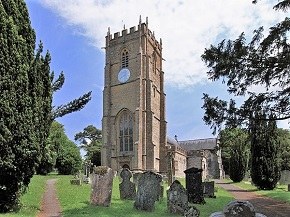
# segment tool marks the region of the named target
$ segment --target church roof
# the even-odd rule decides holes
[[[180,146],[176,140],[167,136],[167,143],[171,145],[178,146]]]
[[[195,150],[212,150],[216,148],[217,146],[217,139],[215,138],[208,138],[206,139],[200,139],[194,140],[180,141],[178,142],[180,146],[181,147],[186,150],[188,151]]]

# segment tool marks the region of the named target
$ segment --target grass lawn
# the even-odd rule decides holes
[[[36,215],[40,208],[42,196],[44,192],[46,180],[55,177],[55,175],[42,176],[36,175],[32,178],[26,193],[21,197],[22,208],[16,213],[14,213],[0,214],[0,217],[32,217]]]
[[[164,193],[165,198],[160,202],[156,202],[154,212],[146,212],[133,209],[133,201],[126,201],[120,200],[119,191],[119,180],[114,178],[111,207],[99,207],[90,205],[89,201],[91,189],[90,185],[86,185],[78,186],[69,184],[72,176],[63,176],[54,174],[54,175],[43,176],[35,175],[32,179],[27,192],[20,198],[23,205],[19,212],[17,213],[0,214],[0,217],[35,217],[40,208],[42,195],[45,189],[45,183],[47,179],[56,178],[58,179],[57,184],[57,190],[62,209],[62,213],[64,217],[89,217],[93,216],[110,217],[118,216],[119,217],[141,217],[178,216],[167,213],[167,207],[166,194]],[[222,189],[218,189],[216,193],[217,199],[206,198],[206,205],[194,205],[201,211],[201,217],[208,217],[212,212],[221,211],[226,204],[233,199],[230,194]],[[181,181],[184,186],[184,180],[181,180]]]
[[[273,190],[259,190],[249,182],[241,181],[243,182],[237,183],[232,183],[244,189],[248,190],[253,191],[258,194],[266,196],[277,200],[284,201],[288,203],[290,203],[290,192],[287,191],[287,185],[277,185],[277,187]]]
[[[62,207],[62,212],[64,217],[87,217],[92,216],[113,217],[111,216],[126,217],[143,217],[176,216],[178,215],[169,214],[167,211],[167,202],[165,197],[162,202],[156,202],[154,212],[146,212],[133,209],[133,201],[126,201],[120,200],[119,191],[119,180],[114,178],[112,198],[112,202],[110,207],[99,207],[90,205],[89,201],[91,189],[89,185],[76,186],[69,183],[70,176],[59,176],[58,180],[57,185],[58,196]],[[216,199],[208,198],[205,205],[195,205],[201,211],[201,217],[207,217],[213,212],[217,211],[221,211],[226,204],[233,199],[225,190],[219,189],[216,193],[217,197]]]

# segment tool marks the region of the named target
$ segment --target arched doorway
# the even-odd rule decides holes
[[[125,168],[130,170],[130,166],[127,164],[123,164],[122,168]]]

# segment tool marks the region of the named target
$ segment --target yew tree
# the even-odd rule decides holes
[[[19,208],[19,200],[20,196],[25,190],[29,183],[31,178],[35,172],[35,168],[41,163],[42,157],[47,150],[46,142],[51,124],[54,118],[79,110],[90,100],[90,92],[77,99],[65,105],[54,108],[52,106],[52,96],[53,92],[61,88],[64,78],[62,73],[54,82],[53,74],[50,70],[50,62],[51,58],[48,52],[42,56],[43,49],[42,44],[35,51],[35,33],[31,26],[28,11],[24,0],[6,0],[0,2],[0,212],[7,212],[11,210]]]
[[[234,128],[238,126],[244,126],[248,127],[251,138],[251,145],[252,163],[255,162],[262,164],[267,163],[267,159],[274,159],[273,164],[268,167],[261,166],[263,174],[255,178],[256,183],[264,183],[260,187],[264,189],[270,189],[275,185],[277,176],[279,176],[279,162],[275,160],[279,157],[278,153],[272,151],[277,145],[275,121],[280,120],[285,120],[290,118],[290,107],[289,103],[290,85],[290,45],[289,41],[290,25],[290,18],[285,16],[285,19],[270,28],[267,33],[262,26],[255,30],[251,39],[247,40],[245,34],[241,33],[237,39],[233,40],[223,40],[217,45],[212,45],[203,52],[202,59],[206,64],[209,69],[207,73],[210,80],[214,81],[221,80],[226,84],[229,94],[235,97],[240,96],[244,96],[244,101],[238,107],[235,99],[223,100],[216,97],[212,97],[205,93],[203,97],[204,103],[202,108],[205,110],[204,119],[205,123],[211,127],[214,133],[224,127]],[[278,4],[274,5],[274,9],[286,11],[290,8],[290,0],[278,0]],[[258,161],[259,155],[255,149],[260,148],[264,145],[269,148],[263,149],[266,160]],[[263,92],[259,92],[250,91],[254,84],[265,88]],[[264,179],[270,180],[274,179],[274,183],[265,184],[262,180],[263,176],[270,176]],[[256,126],[265,126],[262,131],[253,130],[258,128]],[[252,176],[254,171],[252,167]]]
[[[228,88],[228,92],[232,95],[245,97],[244,103],[238,107],[234,99],[227,101],[215,97],[211,97],[207,94],[203,95],[204,103],[203,107],[205,111],[204,120],[207,125],[210,125],[214,132],[224,124],[227,126],[237,126],[254,118],[254,111],[262,110],[272,115],[275,120],[284,120],[290,118],[289,94],[290,92],[290,44],[288,39],[290,30],[290,18],[286,17],[284,20],[270,28],[269,32],[265,34],[263,26],[255,30],[251,40],[247,41],[244,33],[241,33],[239,37],[235,40],[223,40],[217,45],[211,45],[210,48],[205,49],[202,59],[210,70],[207,73],[210,80],[215,81],[222,79]],[[280,0],[278,4],[273,7],[277,10],[287,10],[290,6],[290,0]],[[254,85],[265,86],[265,92],[251,92],[250,88]]]

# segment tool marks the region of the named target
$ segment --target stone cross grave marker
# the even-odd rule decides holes
[[[186,187],[188,195],[188,201],[192,203],[202,204],[206,203],[205,202],[203,194],[202,177],[202,169],[198,169],[198,168],[193,167],[184,171],[184,172],[186,176]]]
[[[126,168],[123,168],[120,174],[121,179],[122,177],[122,181],[119,185],[120,194],[120,198],[123,199],[134,200],[136,196],[136,188],[135,183],[131,182],[130,180],[132,176],[132,174],[130,170]]]
[[[94,168],[93,178],[92,183],[91,204],[99,206],[110,206],[112,193],[113,181],[114,174],[112,169],[108,167],[104,166],[99,166]]]
[[[137,193],[134,205],[135,208],[139,210],[152,211],[155,209],[155,202],[158,198],[158,193],[160,189],[160,178],[156,173],[149,171],[142,173],[139,178],[137,186]]]

